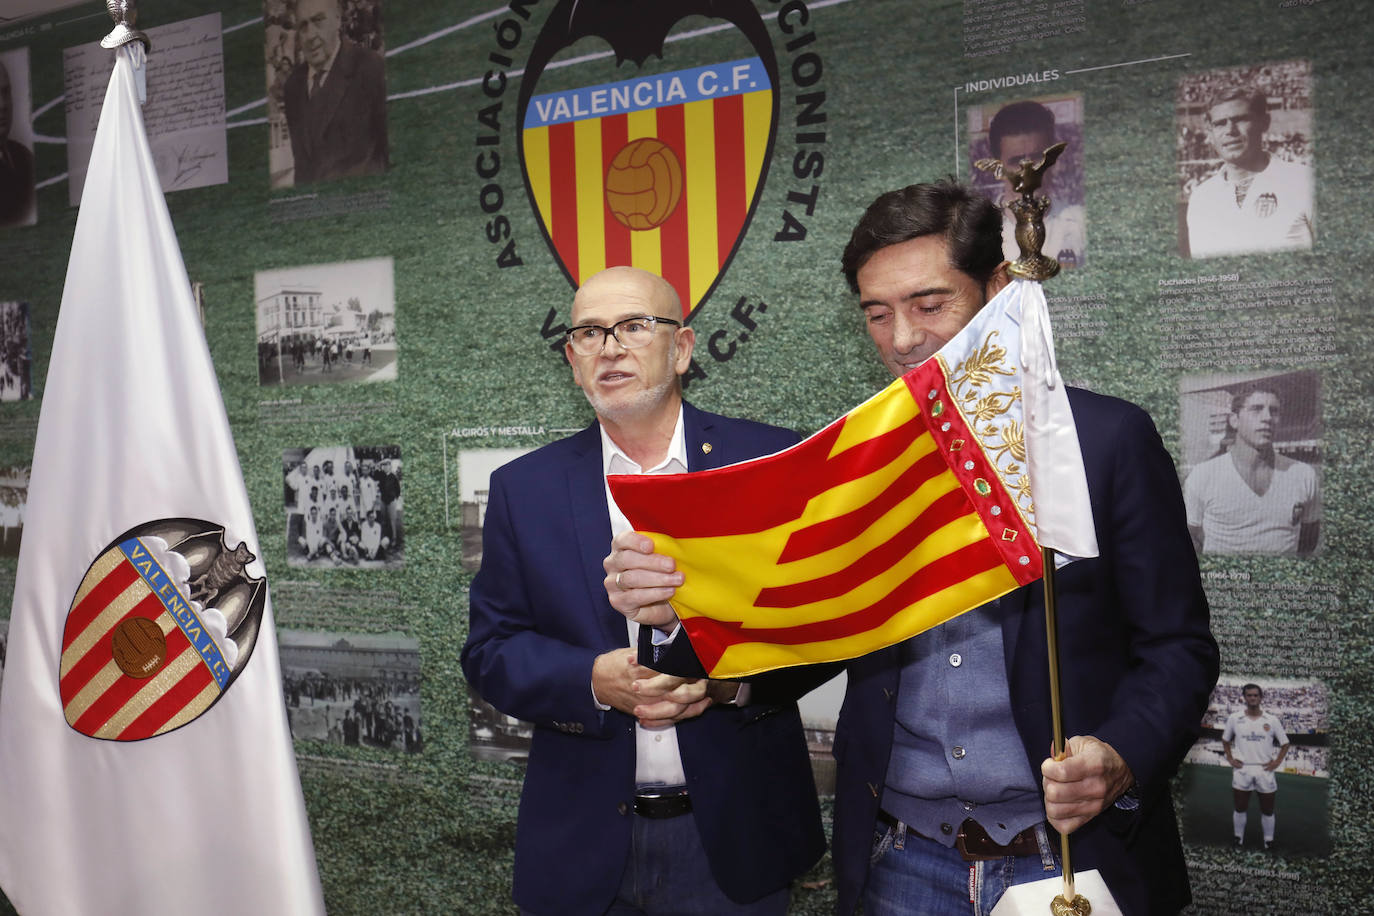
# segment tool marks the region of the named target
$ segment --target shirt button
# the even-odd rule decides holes
[[[657,743],[661,743],[663,737],[661,733],[654,735],[654,741]]]
[[[940,827],[941,832],[945,835],[949,835],[953,832],[953,828],[951,824],[947,823],[943,823]]]
[[[958,653],[952,653],[949,657],[949,662],[952,667],[959,667],[962,663],[962,656]]]
[[[961,746],[955,746],[952,750],[952,756],[957,760],[963,759],[966,754],[965,748]]]

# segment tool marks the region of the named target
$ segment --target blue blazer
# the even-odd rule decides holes
[[[1218,670],[1218,655],[1174,465],[1147,413],[1128,402],[1069,388],[1089,486],[1100,556],[1071,564],[1057,573],[1057,588],[1062,690],[1066,735],[1093,735],[1109,743],[1129,764],[1136,779],[1139,804],[1133,811],[1113,806],[1073,834],[1072,856],[1075,870],[1098,869],[1127,916],[1178,912],[1191,897],[1168,784],[1197,735]],[[900,667],[897,646],[849,662],[847,688],[834,739],[837,779],[832,855],[836,870],[839,914],[853,914],[867,880],[875,828],[891,750]],[[1052,736],[1042,587],[1037,583],[1004,597],[1003,607],[1021,607],[1003,622],[1004,651],[1013,716],[1033,774],[1050,751]],[[815,666],[793,672],[791,680],[758,680],[752,693],[756,699],[799,694],[832,675],[839,666]],[[659,667],[685,673],[701,670],[697,661],[676,645]]]
[[[598,425],[514,460],[493,473],[484,528],[483,564],[470,589],[470,634],[461,656],[465,675],[478,692],[501,711],[533,723],[534,733],[520,806],[515,853],[514,901],[532,913],[601,914],[614,900],[629,853],[635,785],[635,743],[632,717],[613,709],[603,713],[591,701],[591,670],[595,656],[628,645],[625,620],[607,601],[602,563],[611,541]],[[727,896],[744,903],[777,891],[816,862],[825,848],[818,803],[799,713],[793,701],[716,707],[676,727],[697,826],[715,879]],[[709,414],[684,403],[684,429],[690,471],[719,466],[784,449],[798,440],[789,430]]]
[[[1098,869],[1127,916],[1178,912],[1191,899],[1168,783],[1197,736],[1218,671],[1218,651],[1210,631],[1208,609],[1187,527],[1177,473],[1147,413],[1127,402],[1072,388],[1068,391],[1084,459],[1100,555],[1059,569],[1056,582],[1065,735],[1094,735],[1121,753],[1136,777],[1140,804],[1134,812],[1112,806],[1072,835],[1074,870]],[[890,752],[900,665],[895,647],[853,661],[833,749],[839,766],[833,848],[839,888],[839,912],[852,913],[868,875],[868,857]],[[1036,774],[1052,743],[1043,590],[1038,582],[1006,597],[1023,608],[1003,623],[1003,639],[1013,713],[1032,772]]]

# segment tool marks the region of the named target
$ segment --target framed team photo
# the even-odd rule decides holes
[[[286,515],[287,564],[298,567],[379,569],[405,566],[401,451],[399,446],[332,446],[283,450],[283,496]]]

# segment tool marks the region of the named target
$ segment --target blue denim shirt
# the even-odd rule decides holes
[[[1019,832],[1045,819],[1039,783],[1027,760],[1026,753],[1012,717],[1001,628],[1002,610],[1000,599],[984,605],[907,641],[901,648],[903,664],[897,701],[893,743],[881,808],[924,835],[952,847],[961,821],[974,818],[996,842],[1006,843]]]

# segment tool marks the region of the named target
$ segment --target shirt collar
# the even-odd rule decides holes
[[[322,87],[324,81],[333,67],[336,61],[344,40],[341,36],[339,42],[336,46],[334,52],[321,68],[317,70],[307,64],[309,72],[308,75],[312,85],[317,72],[320,76],[320,82]]]
[[[603,426],[598,421],[598,427],[601,439],[603,474],[684,473],[688,471],[684,426],[683,411],[680,405],[674,430],[664,459],[655,466],[646,470],[642,469],[639,464],[628,457],[610,437]],[[673,462],[677,463],[677,467],[670,466]]]

